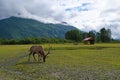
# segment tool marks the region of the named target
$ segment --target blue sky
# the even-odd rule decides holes
[[[30,18],[34,19],[47,23],[54,23],[67,22],[67,23],[76,27],[80,29],[85,31],[94,30],[98,31],[105,25],[110,25],[105,27],[108,28],[110,28],[112,31],[112,37],[115,38],[120,38],[120,4],[120,0],[0,0],[0,19],[9,18],[7,17],[14,16],[26,18]]]

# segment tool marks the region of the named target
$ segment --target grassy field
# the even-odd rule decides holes
[[[52,48],[51,53],[47,58],[46,63],[34,61],[32,57],[31,58],[31,62],[28,62],[28,55],[29,51],[28,51],[31,45],[0,45],[0,80],[119,80],[120,78],[120,44],[114,44],[110,43],[112,44],[102,44],[88,45],[78,44],[80,45],[68,44],[51,44]],[[46,53],[48,49],[48,44],[42,44],[45,50]]]

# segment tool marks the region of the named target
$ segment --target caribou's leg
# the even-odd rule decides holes
[[[38,61],[40,61],[40,55],[38,53]]]
[[[28,61],[30,61],[30,57],[32,53],[31,51],[29,54]]]
[[[40,60],[42,60],[42,55],[40,55]]]
[[[38,55],[38,61],[42,60],[41,59],[41,55],[39,53]]]
[[[37,53],[35,52],[34,51],[33,56],[33,57],[36,62],[35,54]]]

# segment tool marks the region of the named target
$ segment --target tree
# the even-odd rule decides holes
[[[100,36],[101,42],[110,42],[111,40],[111,30],[110,29],[106,30],[107,29],[103,28],[100,30]]]
[[[112,39],[111,34],[111,30],[109,29],[107,30],[108,34],[108,41],[109,43]]]
[[[95,38],[95,34],[94,31],[89,31],[88,36],[88,37],[92,37]]]
[[[101,41],[100,37],[100,33],[98,31],[96,34],[96,42],[100,42]]]
[[[81,38],[81,34],[79,30],[71,30],[67,32],[66,31],[65,37],[66,39],[71,40],[78,42],[82,40]]]
[[[82,39],[83,39],[87,38],[89,33],[85,32],[82,34]]]

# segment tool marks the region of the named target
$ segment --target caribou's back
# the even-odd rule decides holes
[[[42,48],[41,46],[31,46],[30,49],[31,52],[38,52],[43,49]]]
[[[32,46],[30,49],[31,52],[34,53],[39,53],[43,54],[44,52],[42,46]]]

